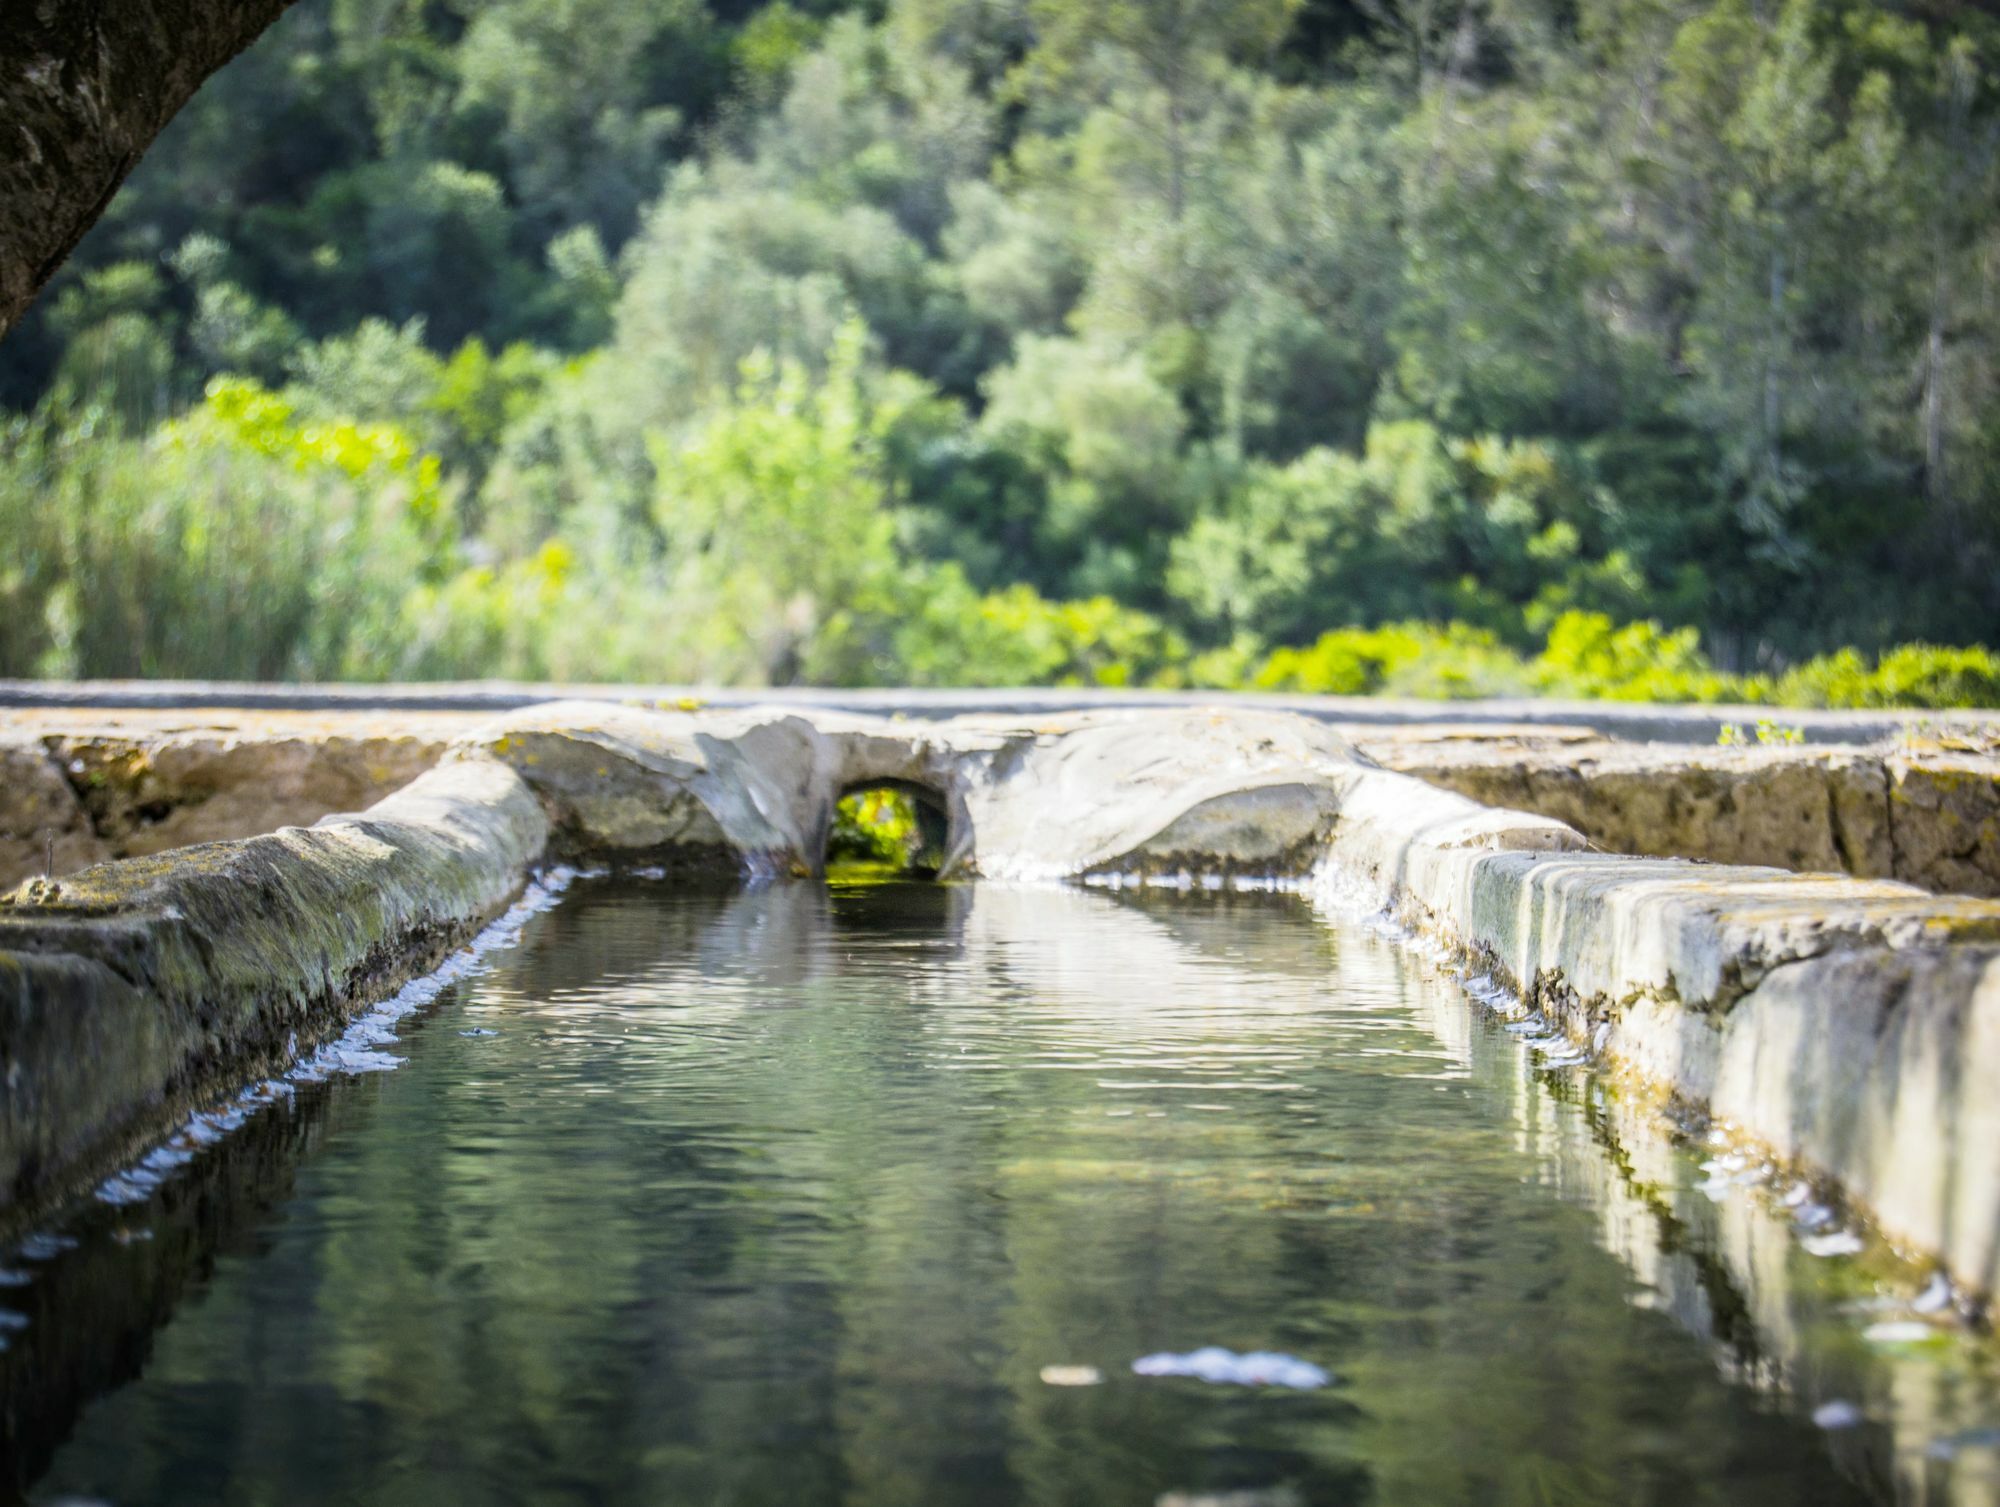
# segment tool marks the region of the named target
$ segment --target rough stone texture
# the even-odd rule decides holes
[[[76,794],[39,741],[0,737],[0,889],[9,888],[20,879],[49,870],[61,874],[114,856],[95,831]]]
[[[468,718],[397,718],[267,714],[191,718],[185,714],[123,714],[115,718],[14,712],[0,735],[0,890],[45,872],[44,833],[55,834],[53,874],[57,877],[106,858],[138,856],[194,843],[246,837],[365,807],[429,769]]]
[[[1975,738],[1882,748],[1730,748],[1617,744],[1585,726],[1419,722],[1397,727],[1332,725],[1371,757],[1491,805],[1534,811],[1568,823],[1604,850],[1900,879],[1937,892],[2000,895],[2000,761]],[[57,819],[56,874],[108,856],[131,856],[190,842],[247,836],[364,805],[433,764],[451,740],[489,720],[479,713],[19,709],[0,714],[0,758],[33,758],[13,750],[38,741],[84,800],[84,823],[69,815]],[[850,729],[845,747],[870,750],[874,776],[944,786],[955,777],[929,753],[923,731],[945,725],[929,718],[891,721],[789,706],[718,708],[701,716],[796,717],[817,727]],[[48,772],[38,768],[0,783],[0,888],[41,872],[52,809]],[[1077,717],[1135,716],[1136,707],[1055,714],[988,713],[951,720],[961,741],[976,726],[996,732],[1068,725]],[[647,716],[687,716],[592,701],[585,720],[611,710]],[[860,731],[887,725],[896,736],[869,740]],[[1231,702],[1232,716],[1272,716]]]
[[[1347,741],[1325,726],[1282,714],[1210,711],[1080,714],[1043,723],[1036,735],[979,758],[966,800],[974,825],[972,865],[982,874],[1016,879],[1163,871],[1304,873],[1334,822],[1336,778],[1355,758]]]
[[[561,702],[503,718],[454,744],[452,759],[493,759],[513,768],[547,805],[558,851],[636,859],[755,865],[805,874],[819,859],[814,845],[824,833],[831,808],[829,750],[813,724],[788,714],[722,713],[700,716],[584,702]]]
[[[442,750],[436,741],[414,737],[353,739],[336,735],[323,738],[278,738],[250,741],[221,738],[180,739],[150,747],[113,739],[52,739],[54,760],[66,769],[97,834],[120,856],[141,856],[195,843],[252,835],[282,826],[308,824],[328,814],[361,809],[431,768]]]
[[[1893,755],[1887,759],[1889,838],[1896,876],[1941,892],[2000,895],[2000,758],[1939,754]]]
[[[1514,734],[1478,740],[1404,735],[1362,740],[1362,749],[1386,764],[1485,803],[1545,814],[1574,826],[1597,846],[1609,851],[1901,880],[1937,892],[2000,897],[2000,757],[1978,751],[1939,749],[1686,748],[1661,745],[1639,746]]]
[[[568,701],[504,717],[455,744],[453,757],[495,758],[514,767],[547,803],[558,845],[566,851],[644,860],[741,861],[771,872],[812,873],[820,866],[833,805],[845,790],[892,782],[927,791],[947,814],[946,872],[1010,878],[1061,878],[1094,873],[1192,868],[1208,872],[1304,873],[1332,824],[1332,779],[1354,758],[1347,742],[1325,726],[1280,714],[1199,712],[1082,713],[1034,720],[976,716],[939,723],[910,723],[769,709],[687,713]]]
[[[334,1033],[351,1013],[455,945],[511,895],[547,840],[540,805],[509,769],[468,761],[432,773],[364,813],[253,838],[95,866],[57,881],[34,880],[0,899],[0,1194],[0,1219],[87,1179],[192,1102],[281,1061],[289,1051]]]
[[[0,334],[4,334],[97,218],[155,136],[210,74],[249,44],[284,10],[291,0],[12,0],[0,8],[0,195]]]
[[[1867,1205],[1885,1230],[1942,1255],[1947,1264],[1989,1293],[2000,1292],[2000,1041],[2000,947],[1835,954],[1775,971],[1721,1023],[1710,1106],[1718,1117],[1746,1125],[1797,1162],[1837,1169],[1844,1189]]]

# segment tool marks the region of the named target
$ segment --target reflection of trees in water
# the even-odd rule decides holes
[[[1662,1316],[1632,1309],[1628,1272],[1599,1249],[1599,1215],[1537,1187],[1598,1155],[1566,1106],[1543,1132],[1516,1114],[1487,1035],[1433,1033],[1448,1007],[1395,950],[1313,925],[1283,897],[1113,897],[1081,891],[914,885],[846,891],[799,883],[715,893],[584,884],[468,995],[410,1033],[407,1068],[318,1094],[291,1120],[269,1115],[162,1198],[206,1221],[131,1249],[92,1239],[44,1290],[58,1310],[36,1324],[91,1355],[151,1353],[144,1379],[100,1400],[53,1479],[126,1501],[305,1499],[334,1489],[383,1503],[491,1499],[1151,1503],[1162,1491],[1295,1482],[1308,1501],[1598,1498],[1637,1479],[1678,1501],[1738,1471],[1772,1503],[1842,1499],[1808,1431],[1752,1415]],[[1137,1353],[1209,1342],[1310,1355],[1347,1378],[1336,1393],[1283,1398],[1122,1379]],[[162,1333],[172,1300],[131,1301],[127,1260],[189,1275],[222,1251],[221,1279]],[[1078,1391],[1042,1387],[1035,1372],[1053,1361],[1099,1364],[1114,1384]],[[116,1384],[132,1366],[80,1379],[73,1393]],[[455,1031],[476,1021],[502,1034],[468,1044]]]
[[[0,1306],[28,1315],[28,1328],[7,1336],[9,1349],[0,1355],[0,1502],[22,1498],[91,1400],[136,1378],[148,1364],[156,1332],[205,1287],[220,1258],[256,1248],[260,1229],[293,1190],[300,1165],[331,1135],[366,1135],[373,1116],[372,1085],[363,1081],[336,1092],[307,1087],[285,1111],[256,1115],[193,1174],[170,1179],[147,1208],[129,1213],[91,1204],[66,1229],[78,1245],[46,1263],[30,1263],[13,1256],[0,1263],[34,1278],[28,1286],[0,1288]]]

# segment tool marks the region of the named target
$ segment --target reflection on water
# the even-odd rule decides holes
[[[1295,898],[912,885],[700,893],[600,881],[529,924],[526,945],[404,1026],[398,1071],[302,1089],[136,1207],[89,1210],[0,1305],[28,1317],[0,1358],[0,1494],[142,1503],[1138,1504],[1256,1490],[1270,1503],[1809,1503],[1992,1500],[1992,1451],[1972,1441],[1934,1460],[1928,1442],[1993,1416],[1994,1383],[1973,1346],[1885,1359],[1859,1338],[1854,1265],[1804,1257],[1781,1216],[1750,1197],[1708,1200],[1694,1162],[1581,1075],[1542,1073],[1446,979],[1359,928],[1315,920]],[[1208,1346],[1290,1353],[1334,1372],[1331,1387],[1289,1393],[1132,1375],[1135,1358]],[[1894,1423],[1825,1432],[1809,1416],[1834,1397]]]

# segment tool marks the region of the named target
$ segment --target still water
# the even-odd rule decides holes
[[[1298,898],[891,884],[704,892],[602,879],[581,882],[510,949],[400,1026],[396,1068],[299,1087],[136,1205],[90,1208],[9,1266],[25,1280],[0,1296],[20,1318],[0,1359],[0,1497],[121,1504],[740,1504],[744,1507],[1404,1503],[1829,1504],[1907,1498],[1979,1467],[1978,1448],[1923,1466],[1880,1421],[1830,1433],[1810,1416],[1836,1390],[1877,1419],[1903,1405],[1840,1303],[1874,1290],[1849,1262],[1814,1263],[1769,1213],[1701,1215],[1699,1152],[1626,1147],[1613,1101],[1581,1072],[1544,1070],[1448,978],[1361,927],[1316,916]],[[1212,1345],[1298,1356],[1333,1374],[1330,1386],[1292,1391],[1133,1374],[1135,1359]],[[1928,1356],[1925,1386],[1977,1411],[1992,1395],[1981,1361]]]

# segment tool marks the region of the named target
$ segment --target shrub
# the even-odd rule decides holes
[[[946,564],[908,581],[910,614],[895,634],[893,660],[884,667],[890,677],[915,686],[1168,685],[1184,684],[1185,643],[1153,617],[1104,597],[1053,602],[1023,584],[982,595],[973,589],[955,564]]]
[[[1373,629],[1347,628],[1329,631],[1307,648],[1277,648],[1253,676],[1258,689],[1349,695],[1396,694],[1462,699],[1524,690],[1527,678],[1520,659],[1489,632],[1461,624],[1402,623]]]
[[[1743,699],[1754,687],[1716,670],[1699,648],[1699,632],[1692,628],[1666,630],[1650,619],[1618,626],[1605,614],[1574,611],[1562,613],[1551,626],[1546,646],[1531,666],[1535,689],[1555,694],[1616,700],[1702,702]]]
[[[200,408],[142,440],[120,438],[90,409],[66,421],[19,421],[0,439],[0,534],[9,540],[8,562],[0,571],[0,663],[6,673],[81,676],[202,676],[253,679],[379,678],[393,668],[402,600],[413,584],[438,577],[454,556],[451,517],[438,467],[392,425],[301,425],[287,401],[247,381],[217,380]]]
[[[1859,653],[1849,648],[1811,660],[1781,677],[1772,698],[1782,704],[1844,708],[1910,708],[1943,709],[2000,706],[2000,656],[1983,647],[1947,647],[1911,643],[1884,653],[1872,669]]]

